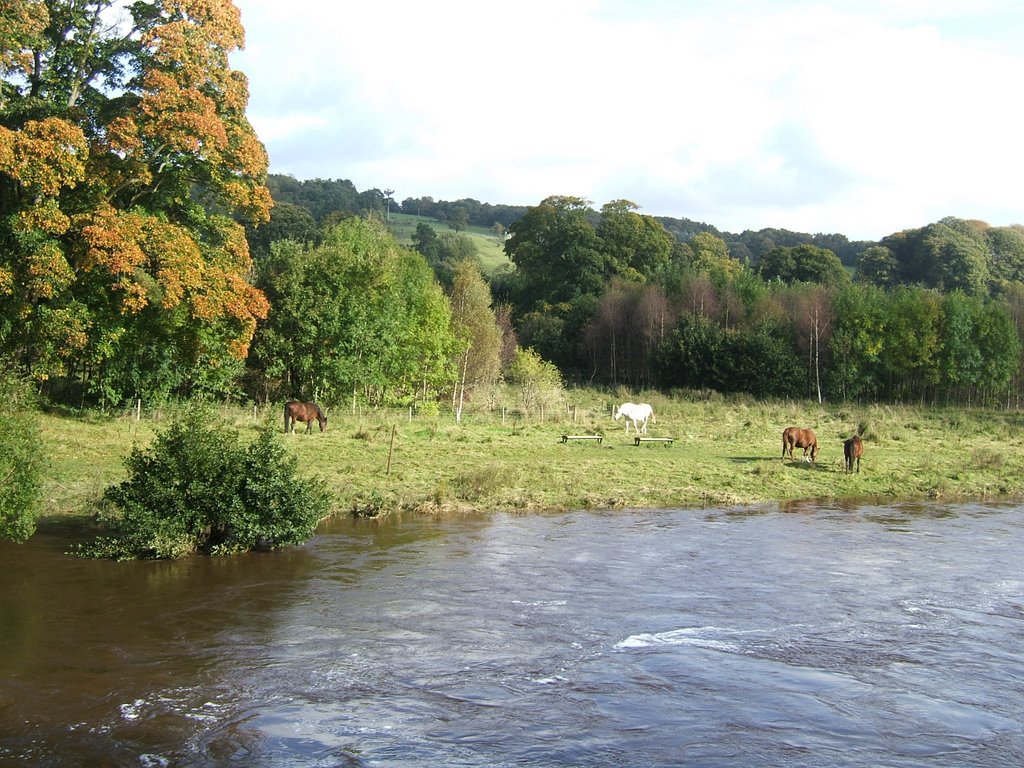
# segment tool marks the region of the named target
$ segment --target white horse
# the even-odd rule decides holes
[[[631,421],[635,432],[638,434],[647,432],[647,423],[649,419],[653,421],[653,409],[651,405],[645,403],[635,404],[631,402],[627,402],[615,408],[614,413],[614,419],[617,420],[621,417],[625,418],[626,435],[629,431]]]

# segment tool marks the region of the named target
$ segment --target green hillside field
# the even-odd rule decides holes
[[[486,228],[470,226],[463,234],[471,238],[477,248],[482,271],[486,275],[492,275],[497,268],[511,264],[503,251],[503,241],[496,236],[495,232]],[[412,244],[412,236],[415,232],[418,224],[423,223],[427,224],[439,234],[446,232],[452,233],[456,232],[448,224],[429,217],[398,213],[391,213],[388,222],[388,227],[399,243],[410,248]]]

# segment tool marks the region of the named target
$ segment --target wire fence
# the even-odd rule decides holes
[[[607,402],[569,403],[548,408],[522,409],[505,406],[494,407],[462,405],[461,411],[447,404],[431,404],[428,408],[370,406],[360,403],[326,409],[329,424],[380,425],[408,424],[451,425],[467,424],[515,426],[548,424],[565,426],[590,425],[612,419],[616,402],[609,398]],[[238,426],[280,422],[282,429],[284,425],[284,403],[250,404],[246,405],[223,403],[212,406],[220,418]],[[181,413],[194,405],[186,402],[162,402],[150,406],[140,399],[133,404],[118,410],[117,417],[123,420],[136,421],[170,422]],[[296,429],[306,429],[301,422]]]

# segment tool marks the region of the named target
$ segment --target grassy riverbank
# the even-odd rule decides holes
[[[686,402],[650,395],[657,421],[648,428],[651,436],[674,437],[674,443],[637,445],[610,416],[611,399],[596,392],[573,392],[574,406],[544,419],[468,413],[459,426],[449,416],[411,418],[401,411],[352,413],[338,407],[331,411],[328,432],[287,436],[285,442],[301,461],[302,473],[326,479],[337,512],[452,511],[463,509],[505,510],[730,505],[776,500],[866,498],[916,499],[1024,497],[1024,415],[1015,412],[935,409],[900,406],[820,406],[809,403],[757,403],[750,401]],[[148,446],[156,432],[169,424],[168,413],[113,417],[92,413],[75,416],[43,414],[40,426],[49,461],[44,484],[44,516],[94,514],[104,487],[125,477],[124,459],[134,444]],[[790,424],[815,428],[821,448],[816,465],[781,459],[781,431]],[[842,469],[842,440],[859,429],[866,438],[861,473],[847,476]],[[265,419],[281,421],[277,408],[264,411],[222,410],[223,419],[247,431]],[[561,442],[561,434],[602,434],[603,441]]]

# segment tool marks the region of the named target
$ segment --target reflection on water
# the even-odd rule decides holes
[[[68,529],[48,529],[25,545],[0,545],[0,765],[368,766],[481,765],[1007,766],[1024,762],[1024,660],[1024,508],[1017,505],[800,504],[737,509],[589,512],[548,515],[329,521],[306,547],[232,558],[130,563],[97,562],[66,557]]]

